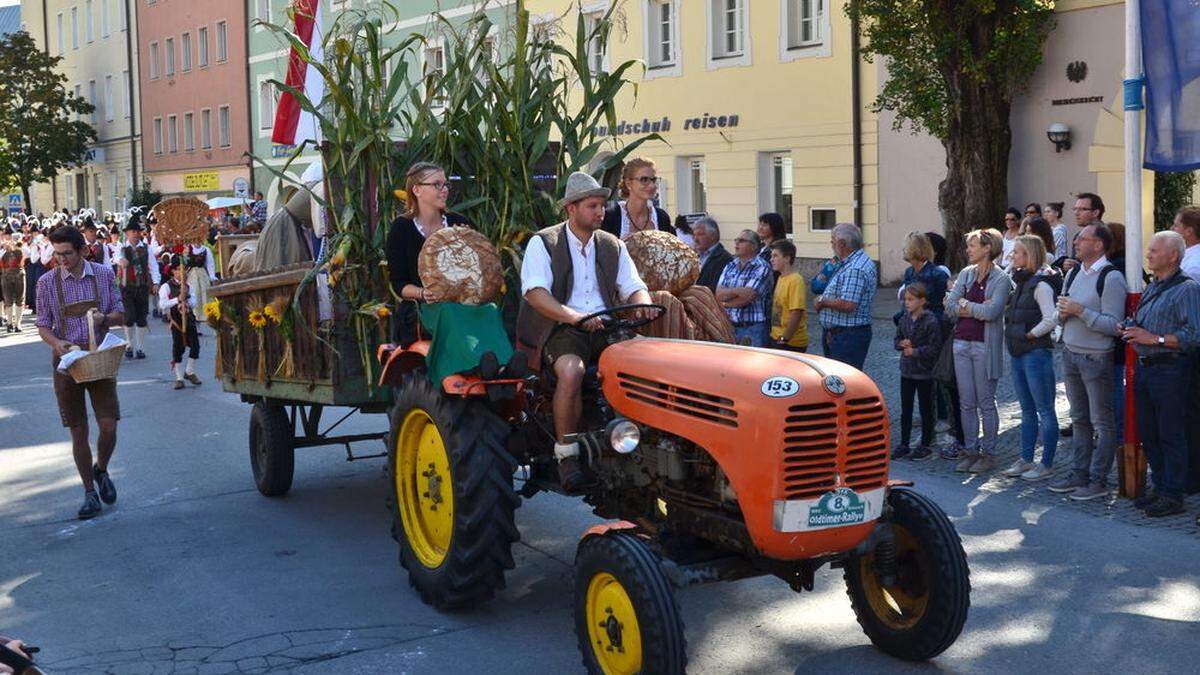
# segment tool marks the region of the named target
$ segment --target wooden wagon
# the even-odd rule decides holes
[[[350,319],[350,309],[335,302],[326,308],[324,321],[316,281],[305,282],[296,311],[286,309],[314,265],[306,262],[212,284],[208,294],[220,304],[217,337],[216,373],[225,391],[239,394],[242,400],[253,405],[249,433],[251,465],[258,490],[268,496],[282,495],[291,488],[295,448],[342,444],[348,460],[382,456],[387,453],[354,455],[351,443],[384,439],[386,432],[333,435],[339,425],[356,413],[383,413],[389,408],[391,391],[371,386],[360,355],[361,346]],[[323,414],[327,407],[349,408],[339,419],[322,428]],[[386,330],[382,321],[377,335],[369,336],[372,344],[383,340]],[[278,321],[268,318],[269,311],[277,312]]]

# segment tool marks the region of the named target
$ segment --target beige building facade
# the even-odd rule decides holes
[[[672,215],[706,213],[718,220],[727,249],[743,228],[754,228],[761,212],[781,212],[802,257],[820,261],[830,256],[829,230],[838,222],[857,220],[863,225],[869,255],[879,258],[877,117],[867,109],[876,84],[876,69],[864,63],[857,64],[863,95],[856,108],[850,84],[855,64],[851,56],[850,23],[839,3],[798,0],[627,0],[619,4],[616,24],[607,45],[592,45],[593,64],[608,69],[634,58],[646,62],[646,70],[633,70],[638,89],[628,88],[617,103],[618,125],[604,130],[616,148],[640,134],[658,132],[664,139],[648,143],[635,153],[655,160],[661,181],[660,205]],[[567,43],[573,41],[578,12],[574,1],[528,0],[534,26]],[[582,10],[588,20],[602,14],[608,2],[582,2]],[[856,139],[853,119],[858,115],[862,129]],[[861,158],[856,165],[856,144]]]
[[[100,213],[125,209],[131,189],[142,180],[140,143],[141,125],[138,113],[137,38],[132,0],[21,0],[21,16],[24,26],[42,50],[62,58],[58,68],[67,76],[67,89],[93,103],[96,109],[89,120],[99,136],[85,164],[64,171],[54,181],[35,185],[30,189],[33,213],[67,209],[93,208]]]

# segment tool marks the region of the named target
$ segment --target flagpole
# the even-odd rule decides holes
[[[1125,69],[1124,92],[1125,201],[1126,247],[1125,271],[1129,293],[1127,297],[1126,316],[1133,316],[1139,303],[1143,286],[1142,152],[1141,137],[1144,79],[1142,56],[1142,42],[1140,0],[1125,0]],[[1136,357],[1131,346],[1126,346],[1125,373],[1125,439],[1118,439],[1122,446],[1119,474],[1121,495],[1131,499],[1141,496],[1145,483],[1145,459],[1140,446],[1133,400]]]

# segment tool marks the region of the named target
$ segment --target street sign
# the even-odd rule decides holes
[[[188,192],[214,191],[219,189],[219,176],[217,172],[214,171],[210,172],[206,172],[184,173],[183,179],[184,190]]]
[[[7,211],[9,215],[16,215],[24,211],[23,197],[19,194],[9,194],[7,200]]]

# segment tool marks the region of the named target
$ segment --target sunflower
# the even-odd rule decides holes
[[[380,305],[376,311],[376,316],[381,319],[388,317],[391,313],[391,311],[388,307],[384,305]]]
[[[265,318],[276,324],[280,323],[281,316],[278,310],[272,305],[267,305],[263,308],[262,313]]]
[[[204,305],[203,310],[206,317],[209,321],[218,322],[221,320],[221,308],[219,299],[213,299]]]
[[[248,317],[248,321],[253,328],[260,329],[264,328],[268,320],[261,310],[255,310],[250,312]]]

